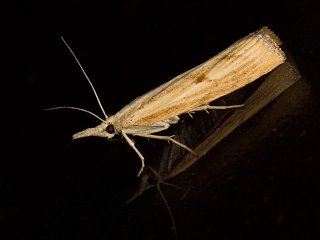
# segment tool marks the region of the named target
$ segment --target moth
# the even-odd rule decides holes
[[[134,150],[141,160],[141,167],[138,173],[138,177],[143,171],[145,166],[144,157],[136,147],[133,140],[128,136],[136,136],[164,140],[174,143],[190,152],[196,157],[197,153],[187,146],[174,139],[174,136],[166,136],[154,134],[168,129],[170,125],[179,123],[179,115],[211,109],[222,109],[240,107],[243,105],[223,106],[216,106],[210,105],[211,102],[240,88],[248,84],[274,69],[285,61],[285,55],[279,46],[281,42],[277,36],[267,27],[262,28],[239,40],[223,51],[205,62],[181,74],[156,88],[137,98],[123,108],[115,114],[110,116],[106,114],[97,94],[90,80],[73,51],[66,42],[62,39],[77,62],[90,85],[93,91],[104,116],[104,119],[89,111],[81,108],[66,106],[50,108],[49,110],[67,108],[82,111],[90,114],[99,119],[101,123],[95,127],[86,129],[73,135],[73,139],[77,139],[92,136],[103,137],[110,139],[120,134]]]

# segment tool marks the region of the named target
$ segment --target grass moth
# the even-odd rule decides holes
[[[242,105],[226,106],[214,106],[210,105],[211,102],[240,88],[246,85],[272,70],[284,62],[286,57],[284,53],[279,46],[281,42],[277,36],[267,27],[262,28],[239,40],[223,51],[205,62],[178,76],[141,96],[137,98],[113,115],[109,116],[105,113],[100,100],[90,80],[76,56],[67,43],[63,40],[80,67],[91,87],[102,111],[104,115],[104,119],[87,110],[81,108],[65,106],[51,108],[47,110],[67,108],[82,111],[90,114],[102,121],[98,126],[86,129],[73,135],[73,139],[94,136],[103,137],[110,139],[118,134],[122,136],[138,155],[141,160],[141,167],[139,171],[138,176],[143,172],[144,166],[144,157],[136,147],[133,141],[129,136],[136,136],[164,140],[169,141],[187,150],[195,156],[197,156],[196,152],[187,146],[174,139],[174,136],[165,136],[154,134],[169,129],[171,124],[176,124],[179,120],[179,115],[199,111],[211,109],[223,109],[243,106]]]

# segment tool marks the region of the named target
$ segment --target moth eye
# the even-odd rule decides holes
[[[108,124],[110,125],[107,125],[105,129],[107,133],[111,134],[115,133],[115,130],[113,125],[112,124]]]

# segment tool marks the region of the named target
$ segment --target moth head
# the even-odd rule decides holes
[[[86,129],[80,132],[76,133],[72,136],[73,139],[77,139],[81,138],[94,136],[97,137],[105,137],[109,139],[114,137],[116,133],[117,133],[112,121],[109,121],[113,119],[108,119],[108,121],[105,121],[95,127]]]

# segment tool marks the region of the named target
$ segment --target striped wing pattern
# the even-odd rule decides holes
[[[285,55],[279,47],[280,41],[274,33],[265,26],[259,30],[236,42],[228,48],[209,60],[163,84],[151,91],[139,97],[118,112],[115,116],[115,125],[120,125],[122,129],[132,126],[138,126],[149,125],[155,122],[164,120],[188,112],[195,108],[209,103],[218,98],[234,91],[246,85],[272,70],[285,61]]]

